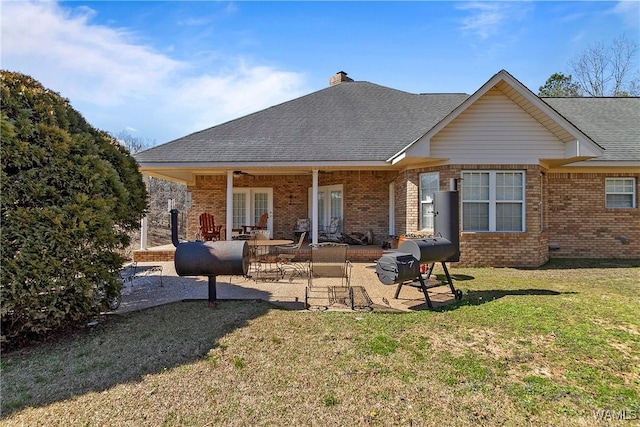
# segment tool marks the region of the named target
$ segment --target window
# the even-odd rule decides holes
[[[635,184],[635,178],[606,178],[605,182],[606,204],[606,208],[634,208],[636,199],[635,192],[636,185]]]
[[[240,228],[244,225],[254,225],[258,223],[261,215],[266,212],[269,212],[268,228],[272,229],[271,225],[272,221],[271,214],[273,210],[273,196],[271,188],[234,188],[233,193],[233,203],[232,210],[233,214],[232,227],[236,229]]]
[[[420,185],[419,189],[420,199],[420,229],[425,230],[425,229],[434,230],[434,207],[433,203],[434,193],[439,190],[439,172],[431,172],[429,173],[424,173],[420,174]]]
[[[462,172],[463,231],[490,231],[519,232],[524,231],[525,210],[524,195],[524,172],[516,171],[484,171],[480,172]]]

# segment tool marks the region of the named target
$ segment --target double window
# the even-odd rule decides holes
[[[462,173],[462,201],[463,231],[523,232],[525,228],[525,173],[521,171],[474,171]]]
[[[606,178],[605,182],[606,204],[606,208],[636,208],[636,197],[635,193],[636,187],[635,178]]]

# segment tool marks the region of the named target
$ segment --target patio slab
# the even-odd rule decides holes
[[[125,313],[178,301],[193,300],[201,300],[205,305],[208,301],[208,276],[192,277],[181,277],[177,275],[173,261],[161,262],[138,262],[138,268],[163,267],[148,274],[137,278],[125,286],[122,293],[122,303],[114,313]],[[290,282],[287,277],[277,281],[262,281],[240,276],[217,276],[216,281],[217,301],[222,304],[226,300],[264,300],[287,309],[304,310],[304,301],[307,282],[306,278],[296,277]],[[357,310],[390,311],[404,312],[428,309],[423,293],[418,287],[407,285],[403,286],[397,299],[394,298],[397,285],[386,286],[379,281],[375,272],[375,263],[367,262],[353,262],[351,286],[356,288],[356,306],[361,305],[357,301],[365,301],[367,297],[372,303],[368,306],[359,306]],[[434,307],[453,302],[455,297],[450,293],[450,288],[446,285],[428,289]],[[312,309],[331,310],[351,310],[346,305],[337,304],[330,306],[312,307]]]

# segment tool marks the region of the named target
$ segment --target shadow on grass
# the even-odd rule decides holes
[[[469,291],[463,296],[462,300],[445,305],[435,307],[433,310],[442,312],[454,310],[466,306],[475,306],[489,303],[507,296],[555,296],[571,294],[577,294],[577,292],[561,292],[544,289],[517,289],[511,290],[495,289],[493,290]]]
[[[172,303],[120,315],[102,316],[96,325],[31,347],[2,355],[2,397],[1,418],[6,417],[29,406],[42,406],[92,392],[101,392],[119,384],[141,381],[146,375],[154,374],[205,358],[209,351],[217,346],[221,338],[277,307],[263,300],[219,300],[216,308],[210,308],[205,300]]]
[[[542,270],[565,269],[578,269],[587,268],[594,269],[617,268],[629,268],[640,267],[640,259],[592,259],[556,258],[552,258],[545,264],[539,267],[527,268],[523,267],[519,269],[524,270]]]

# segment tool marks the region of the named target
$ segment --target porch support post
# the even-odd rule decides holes
[[[226,211],[226,221],[225,240],[232,240],[233,213],[233,171],[227,171]]]
[[[141,218],[140,225],[140,250],[147,250],[148,225],[147,219],[146,215]],[[149,176],[143,173],[142,177],[148,194],[149,191]]]
[[[318,242],[318,233],[319,229],[318,224],[318,176],[319,170],[312,170],[312,213],[311,211],[312,219],[312,244],[317,246]]]

